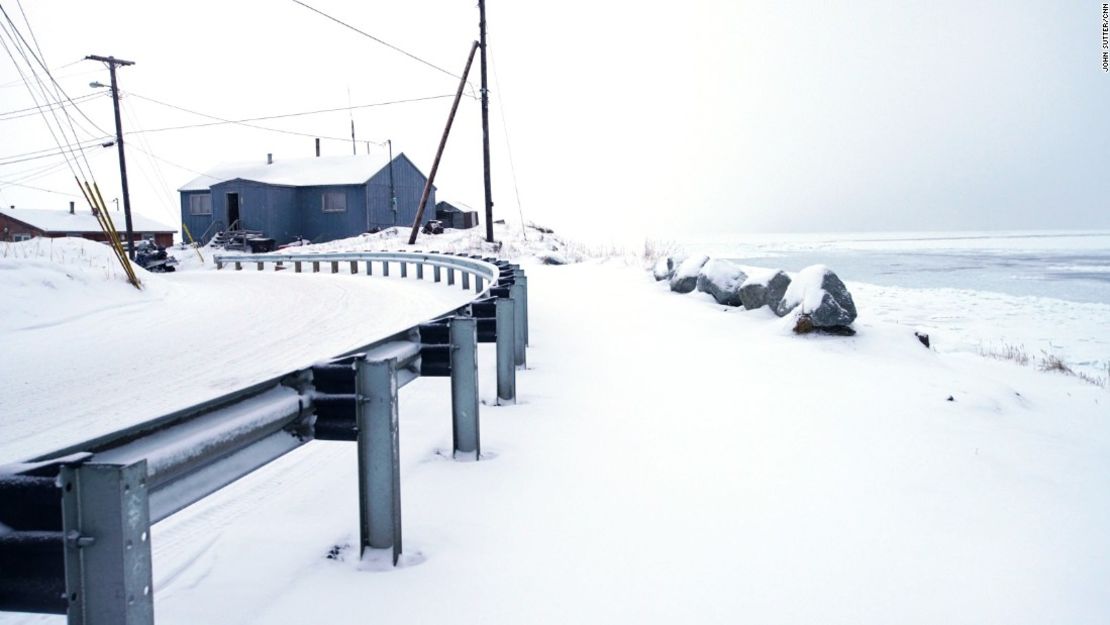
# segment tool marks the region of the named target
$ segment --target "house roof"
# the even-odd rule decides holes
[[[178,191],[208,191],[213,185],[230,180],[239,179],[274,185],[299,187],[304,186],[346,185],[365,183],[390,162],[385,153],[371,155],[336,156],[292,159],[276,159],[269,165],[264,162],[228,163],[218,165],[182,186]],[[401,158],[401,153],[394,158]]]
[[[98,220],[90,211],[86,210],[72,214],[67,211],[55,210],[0,208],[0,214],[24,223],[46,233],[74,233],[101,232]],[[174,228],[133,213],[132,216],[133,232],[173,233],[177,230]],[[120,212],[110,211],[113,222],[119,231],[125,230],[124,214]]]
[[[449,212],[475,212],[477,211],[464,203],[452,200],[446,200],[436,203],[437,210],[443,210]]]

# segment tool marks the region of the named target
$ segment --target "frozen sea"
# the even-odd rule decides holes
[[[817,263],[828,265],[849,284],[860,308],[862,323],[871,315],[920,328],[935,335],[936,348],[946,351],[991,351],[1017,346],[1036,359],[1052,354],[1088,374],[1106,377],[1110,359],[1110,231],[1020,231],[1016,232],[933,232],[724,235],[683,241],[683,247],[749,265],[795,271]]]

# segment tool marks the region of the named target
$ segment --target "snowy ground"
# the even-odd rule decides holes
[[[509,407],[482,406],[484,461],[455,463],[441,452],[450,448],[449,385],[445,379],[421,379],[401,390],[402,495],[406,559],[399,570],[358,560],[354,447],[343,443],[312,443],[154,527],[155,612],[159,623],[580,623],[1107,623],[1106,583],[1110,576],[1110,393],[1074,378],[962,353],[928,351],[914,339],[911,326],[892,323],[873,307],[861,305],[856,337],[795,336],[767,310],[747,312],[719,307],[703,294],[674,295],[635,264],[590,262],[566,267],[529,265],[532,344],[527,371],[518,372],[519,404]],[[482,398],[493,399],[493,353],[482,345]],[[61,618],[0,614],[0,622],[61,622]],[[331,284],[351,277],[293,276]],[[246,271],[233,279],[267,279]],[[207,365],[223,357],[203,351]],[[128,326],[100,324],[121,334]]]

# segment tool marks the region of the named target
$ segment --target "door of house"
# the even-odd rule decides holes
[[[242,224],[236,223],[240,220],[239,205],[239,193],[226,193],[228,217],[228,229],[243,229]]]

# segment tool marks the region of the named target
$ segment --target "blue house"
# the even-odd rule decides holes
[[[214,168],[180,188],[182,220],[197,241],[206,242],[218,232],[229,228],[260,231],[280,244],[292,241],[299,237],[318,242],[348,237],[372,230],[395,226],[410,226],[415,218],[420,197],[427,178],[402,152],[391,161],[385,156],[357,155],[278,160],[267,157],[267,162],[226,164]],[[433,185],[427,201],[423,223],[436,218],[435,188]]]

